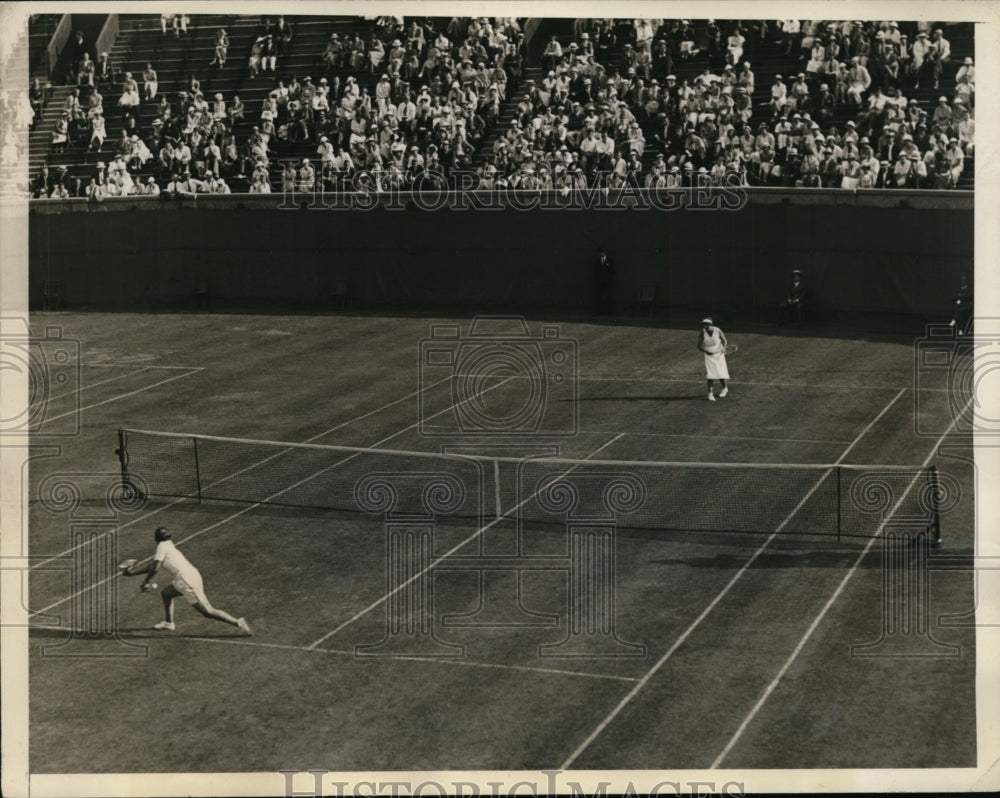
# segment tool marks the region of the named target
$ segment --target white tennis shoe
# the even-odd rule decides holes
[[[721,398],[726,397],[728,393],[728,387],[725,387],[720,391],[719,396]]]
[[[252,636],[252,631],[248,623],[245,618],[238,618],[238,626],[241,631],[248,636]]]
[[[175,631],[175,625],[173,622],[165,621],[161,621],[153,626],[154,629],[162,631],[164,630],[171,631]]]
[[[708,394],[708,400],[713,402],[716,401],[716,397],[715,397],[714,393],[710,392]]]

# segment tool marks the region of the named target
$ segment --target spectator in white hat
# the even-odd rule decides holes
[[[920,81],[925,71],[926,63],[928,57],[933,49],[926,32],[921,31],[917,36],[910,49],[911,61],[910,70],[915,79],[914,88],[919,88]]]
[[[958,70],[955,77],[956,87],[956,96],[964,102],[967,106],[971,105],[971,101],[975,90],[975,67],[972,57],[965,57],[963,64]]]
[[[305,193],[311,193],[315,187],[315,169],[311,164],[309,158],[303,158],[301,165],[298,171],[299,186],[299,190]]]
[[[88,145],[88,151],[100,151],[104,144],[106,137],[106,126],[103,114],[98,114],[91,119],[91,134],[90,141]]]
[[[274,34],[268,33],[262,39],[260,52],[263,71],[269,71],[273,74],[276,69],[276,61],[278,53],[278,46],[274,39]]]
[[[208,181],[209,183],[210,192],[214,194],[231,194],[231,189],[221,175],[215,175]]]
[[[735,66],[743,57],[745,41],[745,37],[741,34],[740,29],[736,26],[727,39],[727,63]]]
[[[324,135],[320,137],[320,141],[317,147],[316,153],[321,163],[325,165],[330,163],[334,160],[335,154],[335,150],[328,137]]]
[[[340,39],[338,33],[332,33],[327,43],[323,54],[322,59],[327,65],[326,69],[327,73],[332,69],[339,69],[342,67],[347,54],[345,50],[344,44]]]
[[[965,155],[962,150],[956,137],[951,137],[944,151],[944,158],[947,164],[951,181],[952,187],[956,186],[964,170],[964,165]]]
[[[826,71],[828,63],[828,55],[826,45],[822,37],[816,37],[810,51],[810,57],[806,67],[806,72],[810,74],[821,74]]]
[[[847,97],[853,101],[856,106],[860,107],[862,103],[862,94],[867,91],[871,84],[871,77],[869,72],[865,66],[860,63],[860,58],[856,56],[851,58],[851,65],[848,71],[848,86],[846,91]]]
[[[256,194],[267,194],[271,193],[271,189],[269,181],[263,176],[261,175],[254,178],[252,183],[249,189],[249,193]]]
[[[769,103],[773,111],[776,115],[781,113],[787,102],[787,87],[782,80],[782,76],[779,72],[775,77],[770,89],[770,99]]]
[[[227,118],[228,114],[225,102],[222,93],[216,93],[213,98],[213,101],[211,105],[211,115],[214,120],[221,120]]]
[[[115,70],[109,59],[109,54],[106,52],[101,52],[95,68],[95,79],[98,85],[106,85],[115,81]]]

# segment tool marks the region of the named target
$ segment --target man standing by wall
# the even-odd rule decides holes
[[[779,306],[779,325],[784,323],[786,319],[790,316],[798,323],[802,323],[802,310],[805,299],[805,289],[802,280],[802,275],[800,270],[796,269],[792,271],[792,278],[786,299]]]
[[[599,253],[598,259],[595,265],[596,287],[597,300],[595,312],[599,315],[613,315],[615,308],[615,302],[616,274],[614,264],[603,247]]]
[[[958,336],[964,336],[973,314],[973,293],[968,281],[967,275],[962,275],[959,288],[954,297],[953,314],[949,325],[954,328]]]

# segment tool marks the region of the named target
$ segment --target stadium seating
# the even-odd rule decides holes
[[[372,95],[379,76],[367,70],[327,70],[320,57],[331,33],[338,32],[342,38],[354,33],[368,39],[375,29],[375,20],[354,17],[308,16],[290,17],[294,36],[285,54],[278,59],[276,74],[252,77],[247,58],[261,24],[260,17],[225,15],[199,15],[191,17],[186,34],[176,37],[171,29],[164,36],[158,15],[120,15],[118,36],[108,56],[119,76],[130,71],[142,87],[141,75],[148,61],[158,72],[159,92],[173,100],[193,76],[199,80],[206,100],[221,92],[227,105],[238,94],[246,106],[248,124],[256,124],[262,103],[278,79],[340,77],[342,84],[349,74]],[[121,131],[120,80],[102,89],[108,136],[100,150],[88,151],[85,144],[70,144],[63,152],[52,151],[52,132],[73,87],[56,85],[52,88],[40,119],[36,119],[29,140],[29,169],[32,179],[46,163],[53,172],[64,166],[69,177],[80,177],[85,183],[99,161],[109,163],[114,156]],[[775,75],[793,76],[804,67],[798,51],[787,52],[775,39],[773,22],[770,35],[760,41],[748,33],[744,59],[751,61],[755,79],[753,124],[770,121],[769,88]],[[580,30],[588,30],[587,23],[570,20],[542,20],[523,77],[538,84],[544,76],[538,42],[554,34],[566,49]],[[692,80],[708,68],[718,75],[722,62],[710,58],[705,37],[705,20],[693,22],[700,54],[683,61],[675,49],[673,73],[679,81]],[[486,131],[472,160],[473,167],[485,163],[496,137],[508,129],[522,95],[509,90],[494,126]],[[271,185],[276,192],[281,188],[282,161],[316,157],[316,141],[283,142],[278,152],[273,150],[270,166]],[[932,112],[938,95],[954,96],[954,66],[937,90],[926,83],[904,92],[909,100],[919,100],[923,108]],[[972,24],[959,24],[948,27],[954,62],[975,51]],[[216,32],[222,27],[228,32],[230,44],[226,68],[210,66],[214,53]],[[143,101],[137,110],[136,127],[144,139],[157,115],[156,102]],[[856,112],[842,103],[831,120],[823,123],[824,132],[831,124],[842,130]],[[974,158],[968,157],[957,188],[970,190],[974,183]],[[642,174],[647,174],[661,148],[648,145],[642,157]],[[621,66],[625,42],[621,36],[610,60]],[[153,173],[163,183],[153,160],[140,172],[144,179]],[[238,180],[229,183],[233,192],[246,191],[247,182]],[[653,129],[650,120],[640,120],[648,142]],[[666,77],[654,67],[651,77]],[[31,23],[41,31],[41,22]],[[728,23],[719,22],[725,32]]]

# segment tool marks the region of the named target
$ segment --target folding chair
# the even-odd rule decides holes
[[[341,309],[346,309],[347,293],[347,283],[344,281],[336,281],[333,290],[331,297],[332,306],[334,310]]]
[[[45,280],[43,290],[43,309],[47,311],[52,310],[58,310],[60,306],[61,281],[55,280]]]
[[[640,310],[644,305],[648,305],[648,315],[652,317],[654,308],[656,289],[655,285],[645,285],[640,288],[639,301]]]
[[[201,307],[208,308],[210,305],[210,294],[208,284],[206,280],[202,279],[198,281],[194,294],[195,306],[201,308]]]

